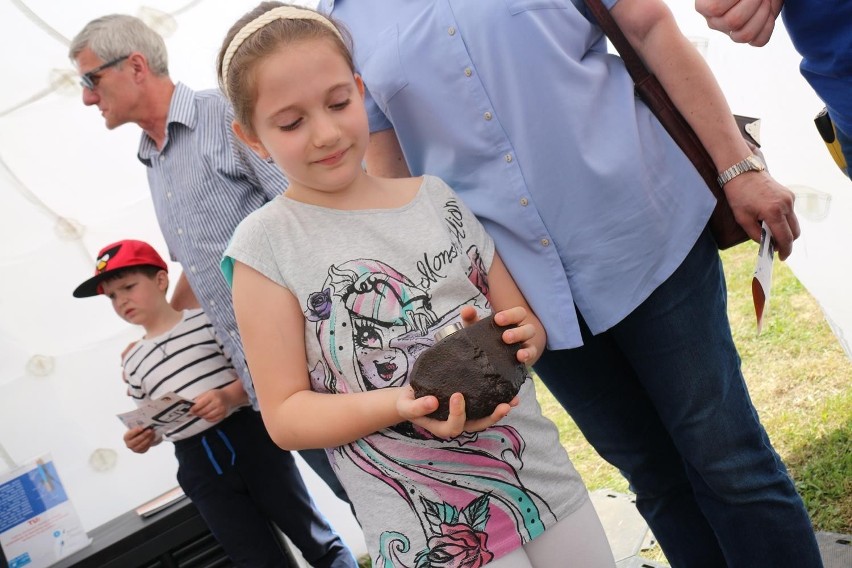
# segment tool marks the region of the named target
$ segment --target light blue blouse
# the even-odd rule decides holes
[[[167,140],[162,150],[157,149],[152,139],[143,132],[137,156],[146,167],[149,185],[157,218],[172,259],[180,262],[191,288],[212,322],[226,354],[236,369],[255,408],[256,401],[232,307],[230,289],[219,268],[222,255],[236,227],[243,218],[284,191],[288,182],[276,165],[266,163],[235,137],[230,126],[234,117],[232,107],[218,90],[194,91],[181,83],[177,83],[170,105],[167,121]]]
[[[574,304],[595,334],[621,321],[679,266],[705,226],[715,201],[698,174],[644,105],[634,97],[632,83],[619,57],[607,54],[603,35],[570,0],[322,0],[319,8],[344,23],[354,37],[356,64],[367,85],[371,131],[395,128],[412,175],[430,174],[442,177],[468,204],[495,240],[498,251],[548,332],[548,346],[554,350],[582,344]]]

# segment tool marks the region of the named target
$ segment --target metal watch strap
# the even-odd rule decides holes
[[[717,180],[721,188],[723,186],[736,177],[749,171],[762,171],[766,169],[759,157],[752,154],[719,174]]]

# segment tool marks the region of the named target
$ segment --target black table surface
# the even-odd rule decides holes
[[[206,525],[192,502],[188,498],[184,498],[165,509],[144,519],[134,511],[130,511],[90,531],[89,536],[93,541],[90,545],[52,565],[52,568],[66,568],[70,567],[127,568],[157,557],[191,538],[208,530]]]

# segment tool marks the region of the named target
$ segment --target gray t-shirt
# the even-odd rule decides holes
[[[250,215],[237,228],[222,265],[227,277],[235,260],[244,263],[290,291],[304,307],[306,351],[312,389],[320,392],[351,393],[407,384],[409,369],[420,352],[432,344],[434,332],[458,320],[461,306],[473,305],[483,317],[489,313],[487,273],[495,253],[492,239],[455,194],[441,179],[426,176],[414,200],[401,208],[348,211],[313,206],[280,196]],[[520,390],[521,403],[503,421],[485,431],[444,441],[407,422],[326,451],[354,505],[375,565],[414,566],[427,554],[436,559],[445,554],[481,554],[483,559],[500,557],[533,538],[576,509],[586,498],[585,488],[559,442],[557,428],[541,414],[531,379]]]

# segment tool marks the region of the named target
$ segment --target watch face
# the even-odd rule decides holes
[[[746,159],[750,166],[750,169],[758,171],[762,171],[766,168],[761,161],[754,155],[749,155]]]

